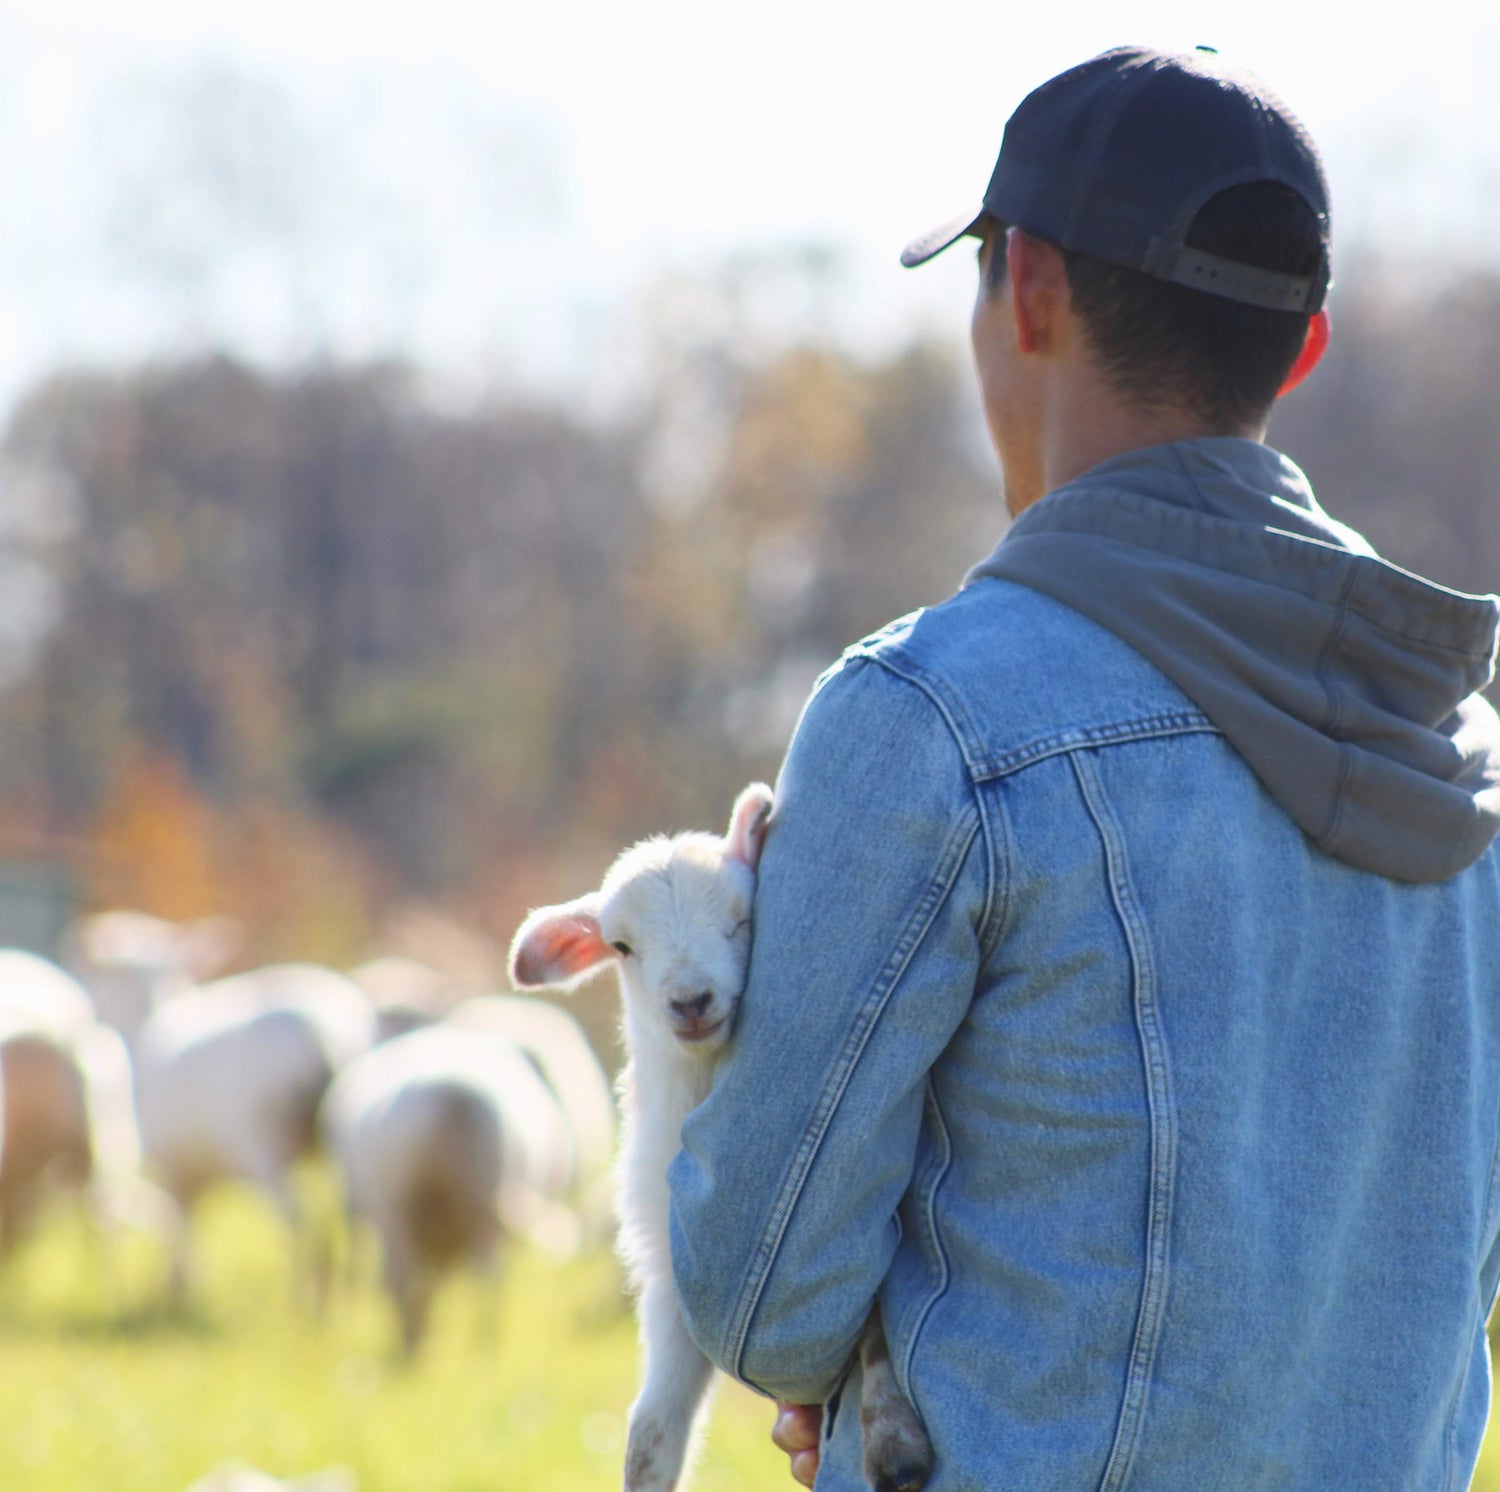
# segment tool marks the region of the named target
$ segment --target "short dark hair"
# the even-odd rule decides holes
[[[1265,417],[1304,344],[1310,317],[1302,312],[1265,309],[1171,283],[1063,249],[1073,309],[1079,314],[1086,338],[1113,388],[1133,403],[1148,407],[1173,407],[1189,409],[1210,430],[1227,434],[1253,427]],[[1321,266],[1325,243],[1316,214],[1296,192],[1277,182],[1257,182],[1221,191],[1200,209],[1185,240],[1188,245],[1229,259],[1293,275],[1315,274]]]

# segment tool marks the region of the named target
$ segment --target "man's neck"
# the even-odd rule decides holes
[[[1054,404],[1055,416],[1046,421],[1036,460],[1027,463],[1032,472],[1012,485],[1007,472],[1007,504],[1013,517],[1052,490],[1069,483],[1103,462],[1136,450],[1183,440],[1225,435],[1263,441],[1266,431],[1265,424],[1242,430],[1213,429],[1183,410],[1168,408],[1143,408],[1126,404],[1106,388],[1095,387],[1085,390],[1074,389],[1072,397]]]

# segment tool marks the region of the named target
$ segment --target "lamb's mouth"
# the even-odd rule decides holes
[[[701,1022],[679,1028],[675,1033],[678,1040],[686,1044],[695,1045],[703,1042],[719,1033],[727,1027],[729,1018],[725,1017],[711,1023]]]

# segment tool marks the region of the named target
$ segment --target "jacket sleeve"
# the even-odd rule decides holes
[[[760,870],[751,965],[733,1045],[708,1098],[683,1125],[683,1147],[669,1173],[674,1274],[688,1327],[705,1353],[726,1371],[772,1397],[820,1403],[836,1388],[897,1245],[897,1206],[912,1179],[930,1069],[964,1018],[974,991],[991,877],[970,775],[939,700],[884,665],[857,655],[830,674],[808,704],[785,762]]]

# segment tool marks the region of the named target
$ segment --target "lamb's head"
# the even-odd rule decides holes
[[[630,1019],[669,1033],[683,1047],[707,1054],[727,1041],[746,973],[757,865],[772,804],[771,790],[756,782],[739,794],[725,838],[697,832],[649,840],[626,850],[609,870],[599,890],[570,903],[539,909],[527,918],[513,940],[510,962],[512,982],[518,987],[571,987],[611,962],[618,966]]]

